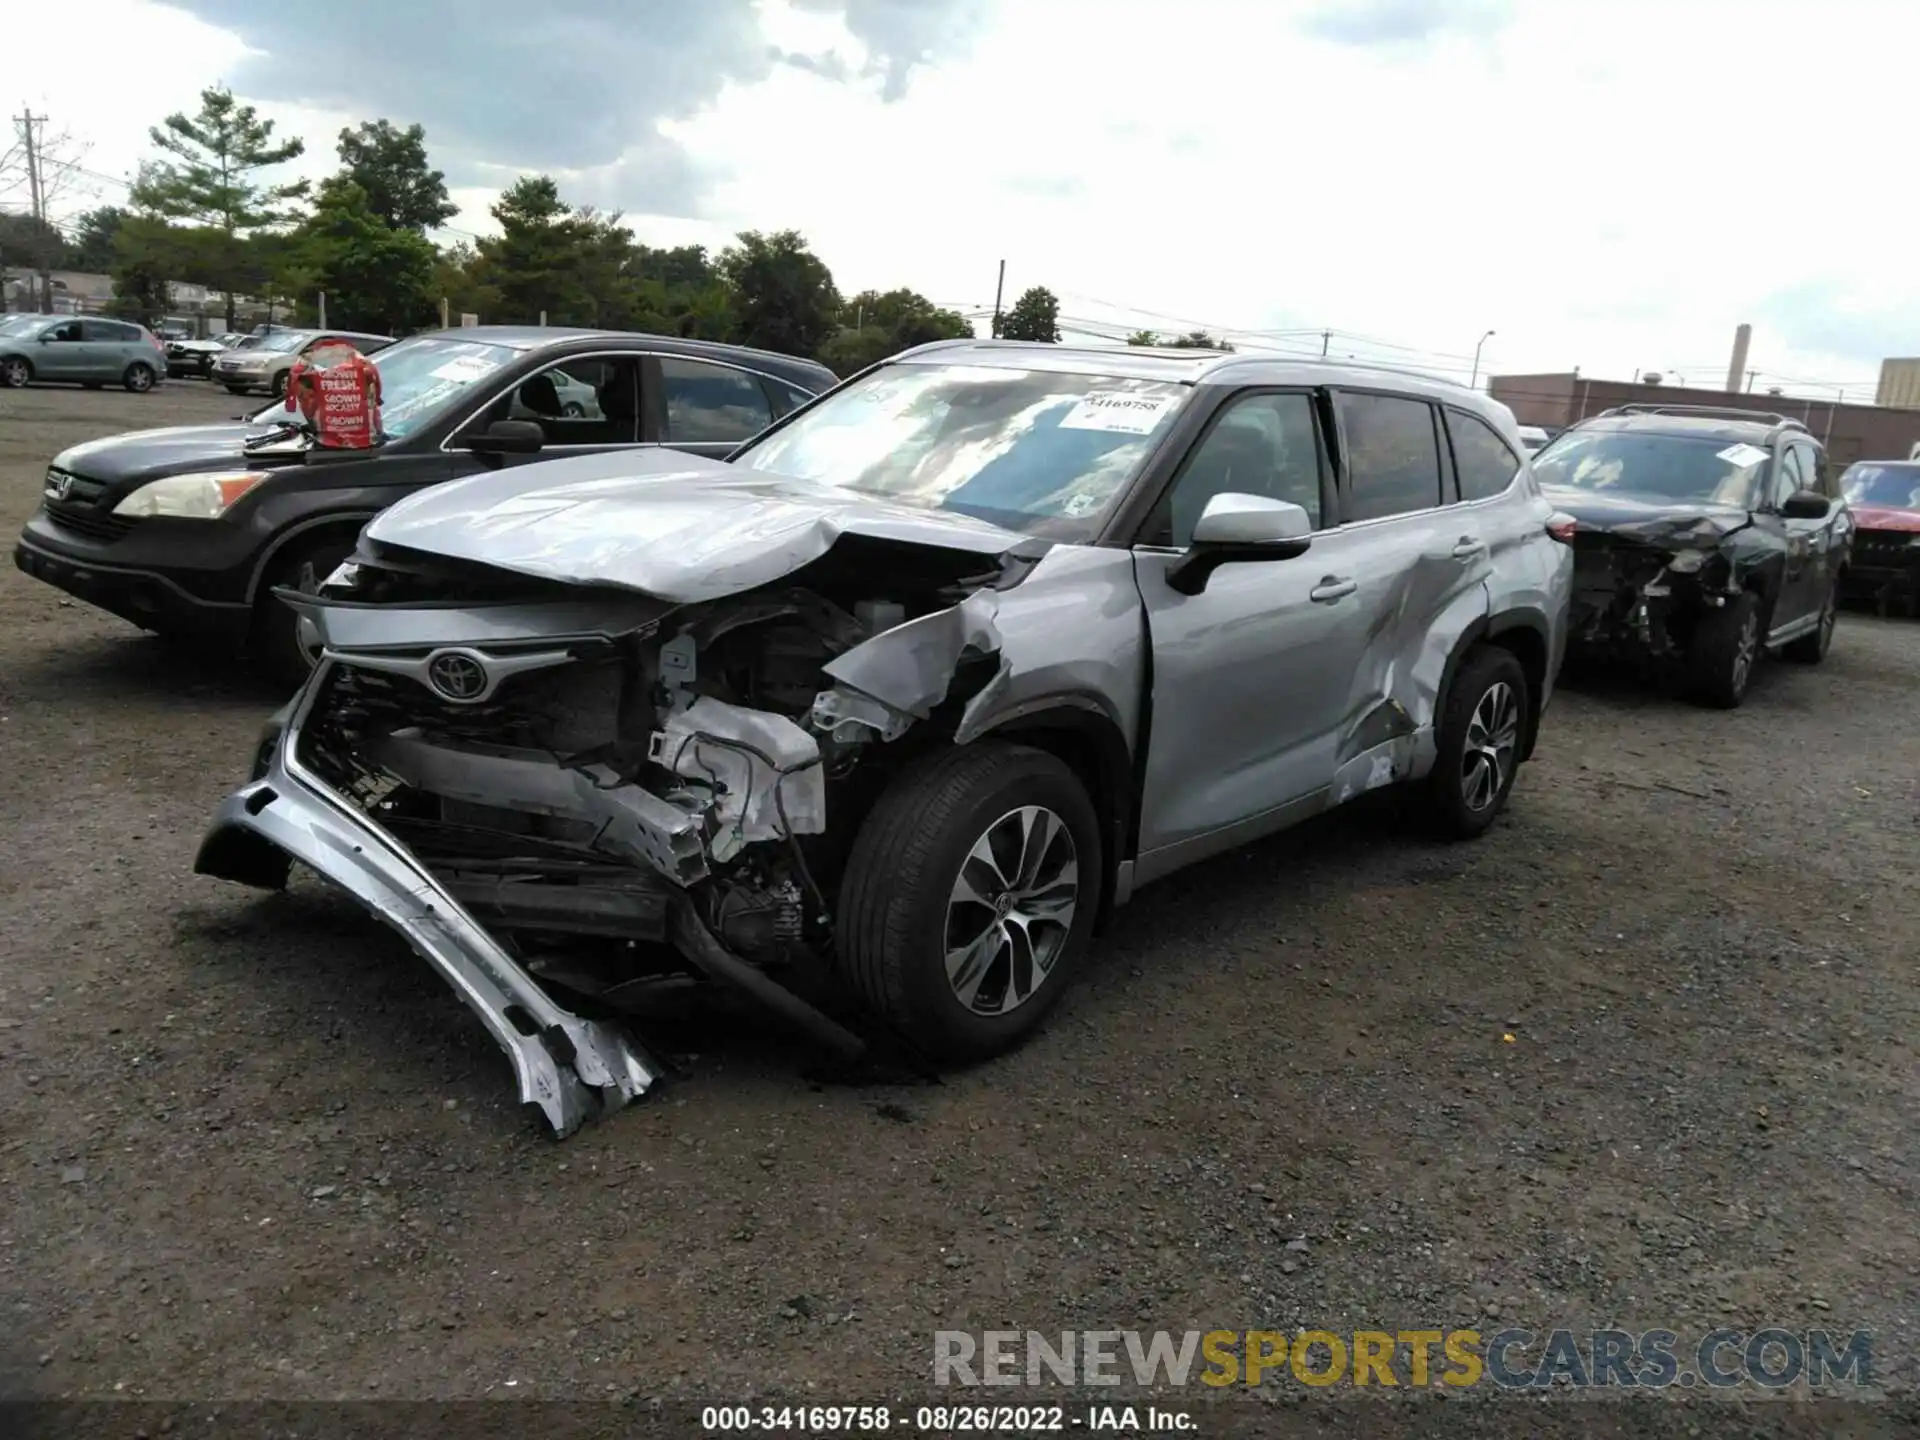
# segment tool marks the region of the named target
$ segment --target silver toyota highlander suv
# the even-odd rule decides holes
[[[662,1072],[642,1043],[651,989],[692,979],[750,994],[846,1057],[902,1041],[927,1058],[970,1059],[1009,1047],[1057,1000],[1098,925],[1140,885],[1382,786],[1401,786],[1445,833],[1473,837],[1493,823],[1530,751],[1563,654],[1573,558],[1507,409],[1468,389],[1396,371],[1268,358],[961,341],[903,353],[809,403],[721,462],[660,449],[515,464],[408,496],[370,523],[354,556],[312,593],[283,592],[322,653],[312,677],[262,739],[251,780],[225,803],[199,854],[199,871],[270,889],[286,883],[290,856],[329,877],[404,935],[478,1013],[514,1061],[520,1093],[560,1133],[647,1090]]]

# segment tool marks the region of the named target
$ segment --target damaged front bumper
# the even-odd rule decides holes
[[[1704,549],[1675,550],[1582,537],[1576,540],[1576,568],[1569,618],[1569,644],[1581,650],[1665,659],[1683,658],[1699,620],[1739,592],[1724,557]]]
[[[536,1106],[556,1136],[566,1136],[599,1112],[616,1109],[643,1095],[664,1071],[617,1025],[582,1018],[560,1006],[397,841],[301,767],[287,736],[298,730],[298,709],[286,731],[263,747],[264,773],[223,802],[196,858],[195,872],[272,890],[285,885],[289,859],[299,861],[342,888],[398,933],[445,978],[501,1045],[513,1065],[520,1101]],[[318,687],[309,685],[300,704],[308,704]]]

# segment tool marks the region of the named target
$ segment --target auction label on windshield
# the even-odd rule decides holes
[[[1121,393],[1088,396],[1082,400],[1061,420],[1058,428],[1102,431],[1144,435],[1152,432],[1158,424],[1179,402],[1180,396],[1152,396]]]
[[[1717,457],[1738,468],[1745,468],[1765,461],[1768,457],[1768,451],[1745,442],[1739,442],[1717,453]]]

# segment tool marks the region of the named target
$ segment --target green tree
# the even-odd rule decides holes
[[[1199,349],[1231,352],[1233,348],[1230,344],[1209,334],[1204,330],[1195,330],[1162,343],[1168,348],[1179,349]]]
[[[68,258],[72,268],[89,273],[109,273],[115,261],[115,242],[118,231],[129,214],[124,208],[105,206],[80,214],[74,222]]]
[[[126,214],[114,228],[113,252],[109,268],[115,287],[109,307],[112,314],[152,326],[160,322],[171,308],[170,276],[176,273],[184,255],[179,231],[153,215]]]
[[[200,110],[192,117],[177,112],[149,131],[152,141],[166,157],[143,165],[130,194],[135,207],[167,220],[186,223],[203,233],[198,266],[208,284],[227,292],[226,323],[235,326],[236,295],[249,268],[245,241],[255,233],[289,225],[299,217],[287,204],[307,194],[306,180],[270,185],[258,173],[303,155],[305,144],[298,136],[275,143],[273,121],[260,119],[252,106],[239,104],[226,88],[212,87],[202,91]]]
[[[1161,343],[1155,331],[1143,330],[1130,334],[1127,338],[1127,345],[1135,347],[1156,347]]]
[[[973,333],[972,324],[957,312],[936,307],[925,297],[907,288],[886,292],[865,291],[843,302],[841,316],[842,329],[822,345],[819,358],[838,374],[848,375],[906,349],[939,340],[970,337]]]
[[[549,176],[523,176],[504,191],[491,210],[501,234],[479,240],[475,276],[492,291],[502,320],[512,323],[533,323],[545,312],[549,324],[593,324],[596,300],[582,280],[581,269],[595,245],[589,230],[577,222],[575,212],[560,199],[556,182]]]
[[[995,335],[1000,338],[1051,343],[1058,343],[1061,337],[1058,326],[1059,304],[1052,292],[1044,287],[1034,286],[1022,293],[1010,309],[1001,316],[995,328]]]
[[[718,272],[733,293],[739,336],[743,343],[794,355],[814,356],[837,330],[841,302],[829,268],[809,249],[800,233],[789,230],[769,234],[753,231],[739,233],[736,245],[722,252],[717,263]]]
[[[26,271],[67,268],[68,244],[59,230],[46,222],[24,214],[0,214],[0,271],[14,269]]]
[[[497,293],[480,278],[481,258],[473,245],[463,241],[437,251],[433,292],[436,303],[443,297],[447,302],[449,324],[458,325],[460,314],[467,313],[486,317],[498,312],[499,300]]]
[[[383,333],[402,333],[426,323],[435,311],[436,250],[422,234],[410,228],[393,228],[374,210],[365,191],[344,172],[321,183],[312,214],[291,237],[290,260],[299,288],[303,300],[312,291],[325,292],[329,323]]]
[[[435,229],[458,213],[458,207],[449,198],[444,173],[430,167],[424,140],[424,127],[417,123],[399,130],[384,118],[340,131],[337,146],[344,174],[365,193],[368,208],[392,229],[424,232]]]

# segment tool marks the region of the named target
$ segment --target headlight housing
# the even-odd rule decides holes
[[[188,474],[162,478],[139,487],[114,506],[113,514],[128,518],[170,517],[208,519],[217,519],[244,495],[269,478],[269,472],[238,471]]]

